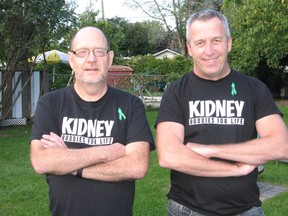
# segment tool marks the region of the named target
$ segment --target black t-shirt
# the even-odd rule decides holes
[[[246,76],[231,69],[231,73],[222,79],[216,81],[204,80],[197,76],[192,72],[184,76],[170,85],[166,90],[162,99],[160,108],[156,122],[156,128],[158,123],[168,121],[176,122],[182,124],[185,128],[185,132],[184,143],[191,142],[203,144],[216,144],[237,143],[253,139],[257,137],[255,122],[261,118],[271,114],[280,114],[280,112],[275,104],[268,88],[260,81],[254,78]],[[171,187],[168,197],[194,210],[207,215],[232,215],[243,212],[254,206],[262,205],[259,199],[259,190],[257,186],[257,169],[253,172],[246,176],[238,177],[213,178],[193,176],[171,170]]]
[[[109,87],[107,93],[99,100],[95,102],[87,102],[82,100],[77,94],[72,86],[52,92],[48,93],[41,97],[38,102],[32,129],[32,139],[40,139],[43,134],[49,134],[51,131],[61,136],[65,143],[70,148],[80,148],[95,147],[119,142],[126,145],[132,142],[141,141],[146,141],[150,143],[150,150],[155,149],[154,142],[146,117],[144,106],[141,100],[134,95]],[[54,216],[59,215],[76,216],[103,215],[108,216],[121,215],[125,216],[132,215],[132,209],[135,190],[135,181],[105,182],[79,178],[72,175],[56,176],[58,175],[45,175],[49,186],[50,210]]]

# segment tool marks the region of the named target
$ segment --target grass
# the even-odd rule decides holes
[[[29,142],[31,129],[31,125],[27,125],[29,126],[21,127],[1,128],[0,135],[0,188],[0,207],[2,216],[14,216],[49,215],[48,206],[48,200],[47,196],[48,192],[47,186],[43,176],[35,175],[31,167],[29,159]]]
[[[0,128],[0,206],[1,216],[49,216],[48,204],[48,188],[44,176],[36,175],[32,169],[29,159],[29,144],[31,129],[31,125],[26,126],[5,128]],[[152,151],[151,158],[150,167],[146,177],[141,180],[136,182],[136,193],[134,205],[134,216],[158,216],[167,215],[167,200],[166,195],[170,187],[169,176],[169,171],[158,166],[156,151]],[[270,162],[265,165],[265,171],[259,177],[259,181],[266,182],[277,185],[288,186],[288,164],[279,162],[277,165],[275,162]],[[264,201],[263,205],[266,216],[282,216],[286,215],[288,211],[288,206],[284,203],[288,203],[288,191]],[[153,127],[157,113],[156,111],[147,112],[147,116],[152,129],[153,134],[155,135],[155,130]],[[284,119],[288,124],[288,107],[280,107],[282,111],[286,116]]]

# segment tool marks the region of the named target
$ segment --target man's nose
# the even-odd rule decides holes
[[[207,42],[209,43],[206,43],[205,52],[205,54],[210,55],[212,55],[214,52],[214,47],[212,43],[211,42]]]

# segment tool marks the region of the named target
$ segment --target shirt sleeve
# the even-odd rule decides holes
[[[185,124],[183,115],[184,111],[182,105],[183,103],[180,101],[182,100],[178,89],[175,84],[172,83],[165,91],[161,100],[161,102],[158,114],[155,125],[155,129],[159,123],[167,121],[176,122],[184,125]]]
[[[49,93],[39,98],[36,109],[33,121],[32,129],[32,133],[31,140],[36,139],[41,139],[42,135],[44,134],[48,134],[51,132],[58,133],[57,128],[57,124],[55,120],[55,115],[53,115],[53,104],[51,99]]]
[[[256,116],[256,120],[258,120],[266,116],[273,114],[278,114],[282,116],[284,116],[278,108],[274,100],[270,91],[266,85],[262,82],[258,80],[258,82],[256,92],[256,98],[254,98],[256,102],[255,105],[256,105],[255,110]]]
[[[130,143],[130,142],[145,141],[150,143],[150,149],[153,150],[155,149],[155,145],[152,133],[147,119],[144,105],[142,101],[138,98],[136,98],[136,99],[133,103],[132,113],[130,117],[130,119],[127,130],[127,142]]]

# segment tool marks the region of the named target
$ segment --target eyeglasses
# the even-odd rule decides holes
[[[81,49],[74,51],[70,51],[78,57],[83,58],[88,57],[90,52],[93,52],[96,57],[104,57],[108,52],[109,54],[110,50],[102,49],[103,48],[98,48],[96,49],[91,51],[87,49]]]

